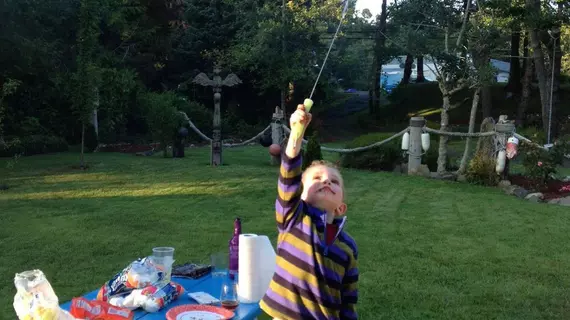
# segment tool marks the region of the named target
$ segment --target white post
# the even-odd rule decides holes
[[[422,129],[425,124],[425,119],[422,117],[412,117],[410,120],[410,142],[408,152],[408,174],[417,172],[419,169],[421,164],[422,146],[421,136],[422,134]]]

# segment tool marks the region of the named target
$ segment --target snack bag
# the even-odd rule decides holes
[[[50,284],[41,270],[31,270],[15,274],[14,282],[17,292],[14,298],[13,306],[19,319],[22,320],[78,320],[59,307],[58,298]]]
[[[164,277],[164,273],[160,271],[151,263],[149,257],[144,257],[146,258],[138,259],[130,264],[120,272],[116,274],[113,278],[102,286],[97,295],[97,300],[108,302],[111,297],[118,295],[123,295],[129,293],[133,290],[143,288],[161,281]]]
[[[173,301],[177,299],[180,295],[184,293],[184,288],[180,285],[174,282],[171,282],[161,287],[155,285],[140,289],[135,290],[125,298],[120,301],[122,308],[135,309],[141,307],[148,312],[156,312],[169,304]]]
[[[77,318],[87,320],[132,320],[134,315],[132,311],[127,309],[116,307],[106,302],[94,300],[90,301],[84,298],[73,298],[70,309],[70,314]]]

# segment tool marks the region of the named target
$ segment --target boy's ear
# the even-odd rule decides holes
[[[335,216],[340,216],[344,215],[347,209],[347,205],[344,203],[343,203],[336,209],[335,210]]]

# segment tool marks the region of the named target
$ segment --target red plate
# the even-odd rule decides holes
[[[234,317],[234,312],[220,307],[211,306],[207,305],[197,305],[189,304],[175,307],[169,310],[166,314],[167,320],[228,320]]]

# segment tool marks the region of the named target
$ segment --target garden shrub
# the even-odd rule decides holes
[[[482,153],[476,153],[474,157],[470,162],[466,172],[466,178],[469,183],[488,186],[496,186],[500,179],[499,175],[496,172],[496,162],[495,158],[486,156]]]
[[[364,151],[343,154],[341,160],[341,166],[346,167],[370,170],[392,171],[397,164],[401,164],[403,159],[401,147],[401,138],[397,138],[381,146]],[[345,146],[348,148],[353,148],[366,146],[386,139],[393,135],[391,133],[370,133],[356,138]]]
[[[318,135],[315,130],[309,138],[304,151],[303,158],[303,170],[305,170],[313,161],[317,160],[321,160],[323,159],[320,145],[318,141]]]
[[[541,184],[546,184],[548,180],[553,178],[557,172],[557,166],[564,164],[565,155],[570,154],[570,143],[569,136],[563,136],[556,141],[551,149],[547,151],[532,144],[523,141],[521,142],[519,151],[523,157],[522,162],[526,175]]]
[[[8,139],[5,146],[0,146],[0,157],[12,157],[18,155],[23,155],[27,156],[39,154],[59,152],[63,152],[68,150],[68,144],[63,138],[49,135],[31,135],[26,137],[18,138]]]

